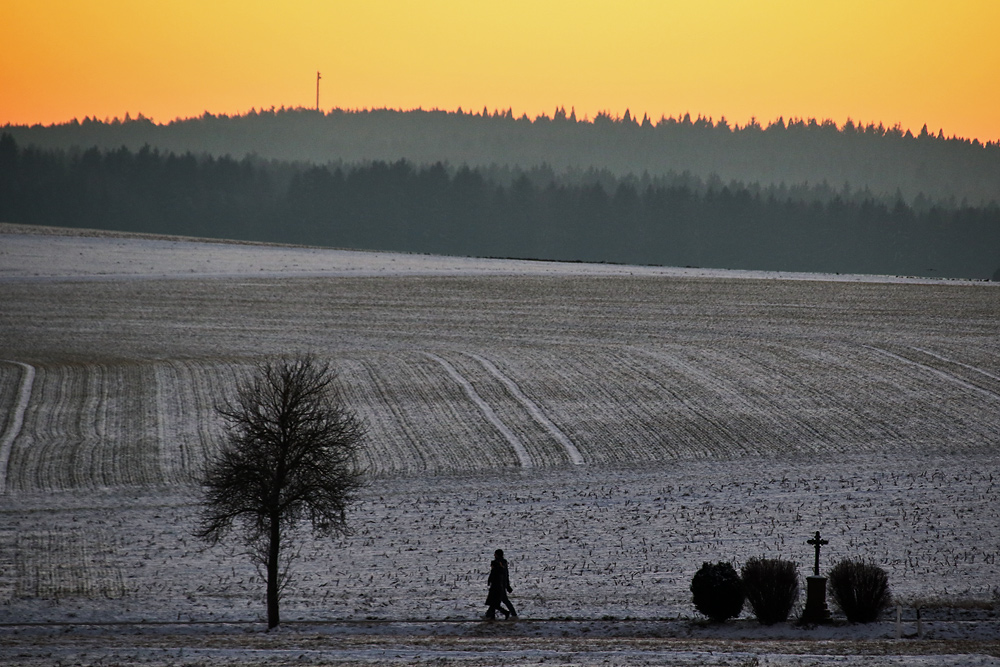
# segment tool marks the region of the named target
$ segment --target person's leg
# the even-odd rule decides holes
[[[507,607],[506,612],[509,616],[517,617],[517,613],[509,599],[506,595],[505,595],[502,601]]]

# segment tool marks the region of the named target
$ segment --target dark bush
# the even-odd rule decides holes
[[[828,578],[833,599],[851,623],[867,623],[875,621],[881,612],[892,604],[886,572],[878,565],[845,559],[836,564],[829,572]]]
[[[799,594],[798,572],[794,562],[775,559],[752,558],[741,569],[742,580],[746,597],[760,624],[770,625],[787,620]]]
[[[697,610],[714,621],[721,622],[738,616],[742,610],[745,597],[742,582],[739,575],[730,563],[721,562],[714,564],[706,562],[693,577],[690,588],[693,595],[693,601]]]

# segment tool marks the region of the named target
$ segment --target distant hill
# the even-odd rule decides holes
[[[580,182],[555,178],[548,169],[448,168],[444,164],[418,165],[403,160],[327,165],[173,153],[157,149],[73,150],[20,147],[9,133],[0,132],[0,221],[44,225],[437,254],[744,269],[907,275],[987,279],[1000,267],[1000,206],[936,206],[874,197],[862,190],[838,192],[829,188],[765,187],[691,176],[615,177],[604,171],[583,173]]]
[[[476,113],[414,110],[318,111],[299,109],[279,109],[232,116],[205,114],[200,117],[157,124],[145,118],[104,121],[90,119],[49,126],[9,126],[2,128],[20,144],[52,149],[87,148],[140,150],[145,144],[169,152],[242,158],[251,154],[263,159],[320,164],[406,160],[419,166],[441,162],[451,166],[532,168],[546,165],[556,173],[570,175],[594,168],[619,177],[628,175],[675,176],[683,173],[764,186],[822,184],[828,189],[866,190],[879,197],[900,198],[919,207],[930,201],[947,207],[978,206],[1000,199],[1000,143],[948,137],[924,128],[915,136],[899,127],[796,119],[777,119],[764,126],[754,121],[742,127],[700,117],[637,119],[627,112],[622,119],[600,114],[592,120],[582,120],[560,108],[551,116],[515,118],[510,111]]]

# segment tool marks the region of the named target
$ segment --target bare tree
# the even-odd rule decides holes
[[[254,378],[238,386],[236,399],[215,408],[226,422],[226,438],[220,452],[207,464],[204,480],[204,505],[196,535],[214,546],[236,525],[247,551],[266,583],[268,629],[279,625],[279,600],[287,575],[291,556],[286,555],[297,526],[308,521],[314,534],[325,537],[347,533],[346,510],[364,483],[356,454],[365,433],[363,424],[345,404],[333,385],[336,377],[327,364],[319,364],[310,356],[260,365]]]

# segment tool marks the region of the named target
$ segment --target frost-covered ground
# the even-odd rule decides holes
[[[363,252],[275,245],[230,243],[122,234],[91,230],[82,231],[4,224],[0,222],[0,280],[61,277],[112,278],[118,277],[181,278],[254,276],[309,277],[403,275],[486,275],[599,276],[738,277],[828,281],[933,283],[942,281],[918,278],[755,271],[725,271],[692,268],[652,267],[451,257],[381,252]]]
[[[996,337],[1000,290],[987,284],[847,276],[807,276],[444,258],[143,238],[26,233],[0,228],[0,470],[0,660],[5,664],[607,664],[728,665],[761,664],[938,665],[999,664],[998,577],[1000,348]],[[303,539],[279,632],[263,633],[261,587],[246,559],[224,548],[205,550],[190,534],[197,508],[195,479],[214,436],[211,405],[256,357],[290,350],[316,351],[334,360],[353,404],[371,425],[374,480],[349,518],[356,533],[331,544]],[[722,626],[705,625],[691,608],[687,586],[702,561],[767,556],[794,559],[806,575],[813,551],[804,541],[817,529],[829,539],[821,566],[851,555],[885,566],[902,611],[870,626],[760,627],[749,615]],[[520,622],[479,622],[490,553],[500,545],[510,558]]]

